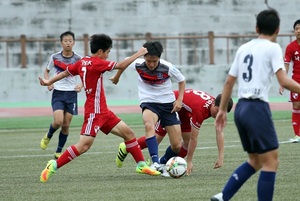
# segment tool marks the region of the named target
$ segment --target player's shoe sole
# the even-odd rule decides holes
[[[51,139],[47,137],[47,133],[42,139],[40,143],[40,146],[42,150],[44,150],[48,147],[50,140]]]
[[[136,172],[142,174],[146,174],[154,176],[158,176],[161,175],[161,172],[160,172],[156,170],[151,169],[144,161],[143,162],[139,162],[137,165],[136,170]]]
[[[123,142],[121,143],[120,143],[117,156],[116,157],[116,163],[117,167],[121,168],[123,165],[123,163],[125,159],[128,154],[128,152],[126,150],[126,146],[124,142]]]
[[[41,182],[45,182],[49,180],[49,179],[52,175],[52,174],[56,172],[57,168],[57,162],[55,160],[52,160],[48,161],[48,162],[45,168],[42,172],[40,176],[40,180]]]

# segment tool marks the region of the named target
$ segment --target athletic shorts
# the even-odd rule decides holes
[[[75,91],[63,91],[55,90],[54,88],[52,95],[52,100],[51,102],[53,111],[58,110],[62,110],[67,112],[73,115],[77,115],[78,113],[77,96],[77,92]]]
[[[290,102],[300,102],[300,94],[299,94],[295,92],[290,91]],[[298,83],[300,83],[300,79],[293,77],[294,80]]]
[[[102,113],[98,114],[92,113],[84,115],[84,120],[81,131],[81,135],[85,135],[89,136],[96,137],[98,131],[101,130],[105,135],[109,134],[112,129],[122,120],[116,116],[112,111],[108,110],[108,112],[106,113]]]
[[[148,109],[158,115],[162,127],[176,125],[181,123],[177,112],[175,112],[171,113],[171,112],[173,108],[173,103],[142,103],[140,106],[142,109],[143,112],[145,109]]]
[[[261,154],[273,150],[277,149],[279,146],[278,140],[273,121],[272,120],[270,108],[269,103],[262,101],[258,99],[239,99],[239,100],[236,106],[234,114],[234,118],[237,128],[244,150],[249,153],[256,153]]]
[[[191,118],[192,114],[191,113],[183,112],[179,111],[178,114],[179,114],[179,118],[181,122],[181,131],[184,132],[191,132]],[[160,121],[158,121],[155,127],[155,133],[163,137],[165,136],[167,132],[166,131],[162,126],[160,123]],[[183,108],[180,110],[184,110]]]

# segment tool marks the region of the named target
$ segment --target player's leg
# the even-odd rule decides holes
[[[63,102],[64,106],[64,114],[63,125],[62,123],[60,134],[59,132],[58,145],[54,156],[57,160],[61,154],[63,148],[67,140],[69,133],[69,129],[73,116],[78,114],[77,97],[77,92],[75,91],[66,91],[61,93],[65,96],[65,98]]]
[[[69,129],[73,116],[73,114],[71,114],[68,112],[64,112],[64,118],[63,123],[61,127],[61,130],[58,137],[58,143],[56,151],[54,155],[54,156],[57,160],[60,156],[63,148],[66,143],[69,133]]]
[[[160,163],[162,164],[166,164],[169,159],[175,156],[177,156],[181,148],[182,142],[181,131],[180,124],[176,124],[171,126],[166,126],[165,128],[169,136],[170,144],[170,146],[166,149],[165,153],[160,159]]]
[[[56,160],[50,160],[47,164],[46,168],[42,171],[40,178],[41,181],[44,182],[48,181],[52,174],[56,172],[59,168],[65,165],[70,162],[74,159],[87,151],[92,145],[94,141],[94,137],[90,135],[81,135],[78,143],[67,148],[60,157]]]
[[[182,132],[182,138],[183,140],[181,148],[178,154],[178,156],[183,157],[181,158],[185,158],[185,157],[187,154],[188,147],[190,139],[191,133],[192,132]]]
[[[259,155],[260,162],[262,166],[258,181],[257,190],[258,200],[260,200],[271,201],[273,197],[274,191],[275,182],[277,169],[278,169],[279,162],[278,155],[278,149],[277,149]]]
[[[296,93],[291,92],[292,108],[292,125],[294,133],[294,137],[290,139],[291,142],[296,143],[300,142],[300,130],[299,132],[300,126],[300,97],[297,96],[300,96]]]
[[[53,112],[53,117],[54,121],[50,124],[48,131],[44,137],[42,139],[40,145],[41,149],[44,150],[48,147],[50,141],[53,136],[53,135],[56,131],[63,123],[64,115],[64,111],[60,109],[58,109]]]
[[[158,158],[158,144],[156,140],[155,129],[156,122],[158,121],[158,115],[150,110],[149,109],[145,109],[143,112],[143,121],[145,128],[145,130],[146,142],[151,159],[153,163],[159,163]]]
[[[160,172],[151,169],[145,162],[144,157],[137,141],[133,131],[132,130],[125,122],[121,121],[115,125],[110,132],[115,135],[123,138],[124,139],[124,143],[126,147],[126,154],[129,153],[132,155],[137,164],[136,171],[139,173],[147,174],[152,175],[160,175]],[[117,157],[116,161],[117,163],[118,155]],[[119,167],[118,163],[117,164]]]

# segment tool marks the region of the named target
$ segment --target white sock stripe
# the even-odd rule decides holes
[[[67,149],[70,154],[73,160],[76,156],[77,157],[72,148],[70,147],[67,148]]]
[[[127,148],[131,148],[138,145],[138,143],[139,142],[135,141],[134,142],[127,144],[126,145]]]

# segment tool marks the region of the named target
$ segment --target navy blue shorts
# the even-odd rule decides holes
[[[173,108],[173,103],[142,103],[140,106],[142,109],[143,112],[145,109],[148,109],[157,114],[159,118],[160,122],[160,123],[162,126],[162,127],[175,125],[180,124],[181,124],[178,113],[176,112],[171,113],[171,112]]]
[[[77,96],[77,92],[75,91],[63,91],[55,90],[54,88],[52,95],[52,103],[51,101],[53,111],[58,110],[62,110],[67,112],[73,115],[77,115],[78,113]]]
[[[239,99],[235,109],[234,119],[240,136],[241,142],[245,151],[249,153],[256,153],[261,154],[273,150],[277,149],[279,146],[278,140],[274,125],[271,114],[270,108],[268,103],[257,99],[251,100],[253,99]]]

